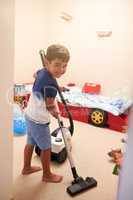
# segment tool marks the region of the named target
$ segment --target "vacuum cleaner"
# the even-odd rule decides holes
[[[67,156],[69,160],[73,177],[75,179],[72,181],[72,185],[71,185],[67,188],[67,192],[72,196],[76,196],[75,195],[84,191],[92,188],[97,186],[97,181],[92,177],[87,177],[84,179],[80,176],[78,174],[75,166],[74,163],[72,156],[72,152],[70,151],[72,150],[71,145],[71,136],[70,138],[68,134],[66,134],[66,128],[64,127],[63,120],[62,122],[60,115],[58,118],[59,129],[60,128],[64,142],[66,148]],[[68,114],[69,112],[67,105],[59,88],[58,87],[58,91],[62,101],[65,106],[65,109]]]
[[[71,146],[71,142],[70,134],[65,133],[68,131],[70,133],[74,130],[67,129],[64,126],[63,121],[62,121],[60,116],[58,116],[59,131],[60,130],[62,135],[62,139],[63,138],[66,150],[68,159],[70,164],[72,173],[74,180],[73,180],[71,185],[67,187],[67,192],[72,196],[74,196],[82,192],[95,187],[97,186],[97,181],[92,177],[86,177],[85,179],[78,175],[77,170],[74,164],[73,157],[72,159]],[[59,87],[58,86],[58,91],[62,101],[65,107],[65,110],[70,114],[69,119],[71,115],[68,109],[65,101]],[[72,129],[75,127],[71,126]],[[72,120],[71,122],[73,122]]]
[[[67,191],[71,196],[75,196],[75,195],[84,191],[92,188],[97,186],[97,181],[92,177],[87,177],[84,179],[80,176],[78,174],[75,166],[74,163],[72,156],[71,149],[70,139],[69,138],[65,131],[65,126],[64,128],[63,122],[60,118],[59,116],[58,119],[59,126],[61,130],[62,134],[66,149],[68,158],[70,163],[72,173],[74,180],[72,182],[72,186],[71,184],[68,188],[67,186]]]
[[[52,161],[56,161],[58,163],[62,163],[66,160],[67,156],[67,152],[66,149],[62,135],[61,129],[59,126],[58,128],[54,130],[51,134],[51,159]],[[66,134],[67,134],[69,138],[73,135],[74,129],[74,127],[71,115],[70,116],[70,112],[69,115],[70,127],[64,127],[64,130]],[[37,146],[36,145],[35,150],[36,153],[39,157],[41,152],[41,151],[39,147]]]
[[[51,134],[51,160],[56,162],[58,163],[62,163],[66,160],[67,156],[67,152],[66,149],[62,135],[61,129],[59,126],[58,128],[54,130]],[[74,130],[74,126],[71,114],[67,108],[67,106],[65,102],[65,100],[63,101],[66,108],[67,113],[70,125],[69,127],[64,127],[64,129],[65,133],[69,136],[67,137],[72,137]],[[35,151],[38,156],[40,156],[41,151],[39,147],[36,144]]]

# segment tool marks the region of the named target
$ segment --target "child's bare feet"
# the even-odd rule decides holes
[[[42,181],[49,182],[58,183],[62,181],[63,177],[63,176],[51,173],[52,174],[46,175],[45,174],[42,178]]]
[[[37,172],[41,170],[42,170],[42,168],[37,166],[32,166],[29,168],[25,168],[22,170],[22,174],[25,175],[26,175]]]

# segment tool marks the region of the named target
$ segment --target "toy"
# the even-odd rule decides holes
[[[25,84],[15,84],[14,87],[14,102],[20,105],[23,110],[27,105],[27,103],[29,99],[30,95],[29,91],[26,91]]]
[[[85,83],[82,89],[82,92],[87,93],[95,94],[99,94],[101,89],[101,88],[100,84],[90,83]]]
[[[14,135],[21,136],[19,135],[24,135],[26,132],[26,123],[23,112],[22,111],[19,105],[18,104],[14,104],[13,111],[13,127]]]
[[[119,174],[120,167],[116,164],[113,169],[113,170],[112,174],[116,175],[120,175]]]

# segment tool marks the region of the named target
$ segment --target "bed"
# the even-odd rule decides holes
[[[98,127],[102,127],[107,128],[121,132],[126,132],[127,128],[128,120],[128,116],[129,110],[133,102],[129,99],[116,97],[107,97],[100,95],[83,93],[81,89],[82,88],[76,87],[78,86],[75,86],[71,87],[66,87],[70,90],[62,93],[67,103],[69,109],[72,115],[73,119],[79,121],[91,124]],[[15,89],[15,98],[14,96],[15,101],[19,101],[20,105],[21,103],[23,107],[26,107],[31,92],[32,86],[32,84],[23,84],[23,86],[15,84]],[[61,101],[59,95],[57,95],[57,99],[59,107],[59,108],[63,117],[67,117],[67,115],[65,111],[64,106]]]
[[[129,110],[132,104],[132,100],[124,98],[116,97],[107,97],[99,95],[83,93],[81,89],[82,88],[77,87],[73,86],[75,87],[69,87],[69,91],[62,94],[67,102],[69,109],[71,112],[73,119],[76,120],[87,123],[91,124],[98,127],[104,127],[121,132],[126,132],[128,121],[128,116]],[[62,104],[59,96],[57,96],[59,108],[60,108],[62,116],[67,117],[63,104]]]

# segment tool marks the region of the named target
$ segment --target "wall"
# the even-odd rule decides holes
[[[133,61],[132,57],[133,45],[132,32],[133,32],[131,20],[133,16],[132,8],[133,4],[131,0],[106,0],[98,1],[100,0],[88,1],[75,0],[61,1],[63,0],[53,1],[49,1],[51,10],[50,19],[49,17],[50,22],[48,27],[49,33],[49,39],[48,37],[49,44],[55,42],[64,44],[70,49],[71,53],[71,63],[70,61],[68,72],[63,81],[60,81],[63,83],[73,81],[81,85],[86,81],[95,82],[101,83],[102,87],[103,93],[107,95],[118,95],[118,93],[125,93],[122,95],[127,95],[131,96],[132,77],[133,67]],[[112,37],[108,38],[101,39],[96,36],[96,31],[101,30],[112,30]],[[63,21],[60,17],[62,11],[68,13],[73,16],[73,21],[67,22]]]
[[[0,67],[1,71],[0,76],[0,92],[1,90],[0,97],[0,150],[0,199],[3,200],[7,200],[9,199],[11,195],[12,183],[12,171],[13,173],[12,162],[13,158],[12,157],[13,154],[12,149],[12,142],[13,144],[12,137],[12,113],[11,115],[12,108],[8,103],[6,97],[7,92],[9,88],[13,85],[13,67],[14,53],[14,1],[12,0],[4,0],[0,2],[0,56]]]
[[[71,60],[69,64],[67,74],[62,78],[61,83],[64,84],[68,82],[75,82],[82,86],[84,82],[88,81],[91,82],[99,82],[102,86],[102,93],[106,95],[116,95],[131,96],[132,78],[133,64],[132,55],[133,45],[132,32],[133,32],[131,20],[133,16],[132,8],[133,4],[131,0],[97,0],[91,1],[71,0],[60,0],[38,1],[33,3],[24,1],[16,0],[16,33],[15,46],[16,50],[15,73],[15,81],[20,82],[32,80],[31,79],[33,72],[38,64],[40,65],[40,61],[38,55],[38,49],[44,47],[44,48],[53,43],[61,43],[65,45],[70,49],[71,55]],[[111,30],[113,35],[109,38],[98,38],[95,32],[100,30]],[[63,21],[60,17],[62,12],[66,12],[73,16],[73,20],[70,22]],[[44,35],[46,36],[44,40]]]
[[[46,48],[47,29],[46,22],[47,11],[46,6],[46,1],[44,0],[33,1],[31,0],[26,1],[26,0],[20,1],[22,0],[16,0],[15,5],[15,78],[14,82],[28,82],[33,80],[32,77],[33,73],[41,66],[41,63],[40,58],[38,53],[40,49],[45,48]]]

